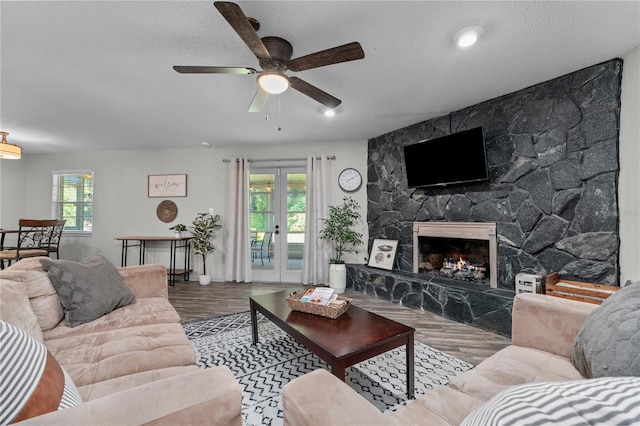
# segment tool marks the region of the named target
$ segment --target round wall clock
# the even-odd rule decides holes
[[[359,171],[353,168],[346,168],[339,173],[338,182],[341,189],[346,192],[355,192],[360,189],[363,181],[361,175]]]

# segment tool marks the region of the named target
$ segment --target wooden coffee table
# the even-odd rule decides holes
[[[285,299],[288,291],[267,294],[250,296],[250,310],[254,345],[258,342],[257,311],[261,313],[276,325],[317,356],[330,365],[332,374],[344,381],[346,368],[395,348],[406,345],[406,374],[408,399],[414,397],[414,329],[394,321],[352,305],[347,312],[336,319],[332,319],[320,316],[291,310]]]

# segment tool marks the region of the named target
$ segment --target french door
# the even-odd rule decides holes
[[[305,238],[306,177],[305,167],[252,167],[250,175],[250,211],[252,272],[254,281],[287,282],[301,283],[302,261]]]

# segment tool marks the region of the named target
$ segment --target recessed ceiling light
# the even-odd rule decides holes
[[[327,109],[324,111],[324,115],[327,117],[331,117],[335,116],[335,110],[333,109]]]
[[[469,26],[460,30],[455,33],[452,39],[453,43],[459,47],[464,48],[469,47],[476,43],[478,39],[482,34],[484,30],[481,26]]]

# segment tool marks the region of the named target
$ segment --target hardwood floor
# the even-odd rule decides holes
[[[415,340],[475,365],[504,347],[510,344],[510,339],[478,328],[452,321],[428,312],[404,307],[350,290],[347,290],[343,295],[354,299],[354,304],[362,308],[410,326],[416,329]],[[180,315],[182,322],[235,313],[249,310],[249,296],[253,294],[262,294],[277,291],[292,291],[302,289],[301,285],[278,283],[213,283],[203,287],[197,282],[186,282],[178,281],[175,286],[169,287],[169,299]]]

